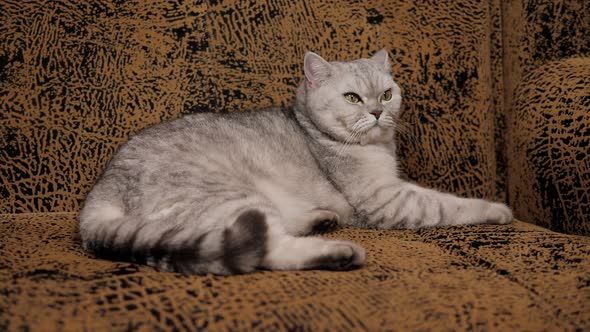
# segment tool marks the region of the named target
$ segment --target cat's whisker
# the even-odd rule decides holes
[[[344,159],[348,158],[348,155],[346,155],[347,150],[352,146],[352,143],[356,141],[361,134],[361,132],[355,130],[351,136],[350,140],[343,145],[338,152],[336,159]],[[333,164],[333,168],[334,166],[336,170],[340,168],[338,164]],[[336,160],[333,161],[336,162]]]
[[[404,119],[398,116],[397,116],[395,120],[395,122],[405,126],[414,126],[416,125],[416,121],[413,121],[408,119]]]
[[[356,130],[361,130],[363,126],[364,122],[366,122],[366,120],[364,119],[360,119],[354,123],[352,127],[353,131]]]
[[[393,119],[390,117],[385,117],[380,120],[382,125],[385,125],[391,127],[395,127],[395,123]]]
[[[399,123],[395,123],[395,130],[401,133],[406,134],[412,136],[414,136],[414,132],[411,130],[409,126],[405,126]]]
[[[346,159],[347,157],[345,154],[346,150],[355,142],[362,133],[359,129],[353,129],[353,130],[350,135],[346,138],[342,146],[337,151],[335,159],[330,163],[330,167],[335,167],[333,168],[338,169],[340,168],[337,162],[339,158],[340,159]]]
[[[364,132],[368,131],[372,126],[373,128],[374,121],[365,118],[360,120],[356,123],[355,124],[360,132]]]
[[[338,150],[337,154],[340,155],[344,152],[347,148],[357,137],[359,132],[357,130],[353,129],[353,130],[351,133],[344,142],[343,146]]]
[[[403,138],[408,140],[412,143],[414,144],[418,144],[420,143],[415,134],[415,133],[408,128],[407,127],[399,126],[396,125],[394,128],[395,131],[400,134]]]
[[[355,134],[355,130],[353,128],[353,130],[346,138],[342,144],[342,146],[337,149],[336,152],[336,158],[339,158],[345,148],[347,144],[353,140]],[[334,162],[331,162],[330,165],[334,165]]]
[[[405,131],[403,132],[409,133],[413,131],[413,130],[417,128],[413,126],[410,126],[396,122],[395,125],[396,130]]]

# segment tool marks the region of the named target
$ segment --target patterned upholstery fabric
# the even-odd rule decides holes
[[[518,216],[540,225],[564,232],[590,235],[590,56],[552,62],[531,71],[525,76],[516,94],[510,130],[512,137],[510,175],[510,200]]]
[[[47,1],[7,2],[0,13],[3,26],[0,53],[3,63],[0,76],[2,113],[7,115],[0,118],[1,213],[75,211],[114,152],[133,132],[161,121],[178,117],[182,113],[204,111],[233,111],[289,103],[302,76],[302,59],[306,50],[313,50],[330,60],[346,60],[366,56],[384,47],[391,50],[393,70],[403,90],[405,130],[400,136],[400,154],[408,176],[424,184],[469,196],[501,198],[496,185],[495,105],[490,52],[490,5],[466,1],[446,1],[426,6],[420,1],[363,2],[349,1],[230,1],[181,4],[170,1],[93,2],[79,1]]]
[[[357,241],[369,250],[368,266],[352,272],[261,272],[232,278],[187,276],[160,272],[144,266],[99,260],[82,252],[75,230],[78,207],[116,149],[139,129],[192,112],[228,112],[289,103],[302,76],[302,58],[306,50],[313,50],[329,60],[346,60],[366,56],[384,47],[390,50],[393,71],[403,91],[403,128],[398,136],[402,169],[408,178],[425,185],[462,195],[509,201],[521,219],[570,233],[588,234],[588,154],[583,145],[588,136],[588,55],[590,48],[590,5],[585,1],[487,1],[352,0],[258,1],[218,0],[172,1],[0,0],[0,263],[0,330],[76,331],[91,330],[149,331],[214,329],[233,330],[473,330],[590,330],[590,238],[558,233],[521,221],[507,226],[478,226],[408,231],[343,229],[327,236]],[[564,161],[547,167],[558,155]]]
[[[449,330],[536,331],[547,330],[570,331],[590,329],[590,238],[554,233],[528,223],[517,222],[507,226],[484,226],[414,231],[384,231],[344,229],[329,236],[358,241],[369,250],[367,267],[349,272],[304,271],[296,272],[266,272],[230,277],[190,277],[157,271],[145,266],[92,259],[82,251],[75,234],[75,214],[30,214],[0,218],[0,230],[3,235],[3,253],[0,257],[0,330],[77,331],[150,331],[179,330],[194,331],[204,329],[237,331],[258,330],[275,331],[298,330],[312,331]]]
[[[590,2],[582,0],[523,0],[504,2],[503,18],[505,110],[510,125],[507,131],[508,139],[504,153],[508,154],[508,191],[509,203],[514,209],[518,218],[545,226],[558,231],[590,235],[589,160],[588,152],[590,117],[589,82],[590,32]]]

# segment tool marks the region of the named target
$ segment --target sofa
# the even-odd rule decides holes
[[[427,331],[431,330],[524,331],[581,331],[590,329],[590,66],[590,4],[583,0],[428,1],[408,0],[371,1],[169,0],[139,1],[33,0],[25,2],[0,1],[0,290],[0,331]],[[194,112],[241,112],[273,105],[288,106],[302,77],[302,58],[309,49],[332,61],[365,57],[384,47],[390,51],[392,69],[404,97],[397,142],[403,176],[419,184],[460,195],[507,202],[517,217],[510,225],[481,225],[410,230],[377,230],[342,228],[323,236],[356,241],[368,250],[368,264],[354,271],[259,272],[229,277],[184,275],[157,271],[144,265],[98,259],[82,250],[77,230],[77,211],[116,149],[138,130]]]

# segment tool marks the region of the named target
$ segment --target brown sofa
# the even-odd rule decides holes
[[[33,1],[0,1],[0,331],[35,331],[296,330],[307,331],[502,330],[590,330],[590,154],[590,4],[585,0],[569,1],[528,0],[516,1],[283,1]],[[355,240],[368,249],[368,265],[356,271],[260,272],[232,277],[192,276],[158,272],[146,266],[96,259],[81,250],[75,226],[80,203],[116,149],[133,133],[148,126],[192,112],[226,112],[289,103],[302,76],[302,56],[308,48],[333,61],[367,56],[383,47],[390,49],[393,70],[404,94],[403,127],[397,138],[405,175],[418,183],[467,196],[476,196],[509,202],[519,220],[509,225],[385,231],[344,228],[326,236]]]

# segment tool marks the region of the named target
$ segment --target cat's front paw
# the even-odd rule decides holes
[[[498,203],[489,203],[489,206],[485,209],[482,217],[484,221],[484,223],[489,224],[507,224],[513,221],[513,216],[512,212],[510,208],[504,204]]]

